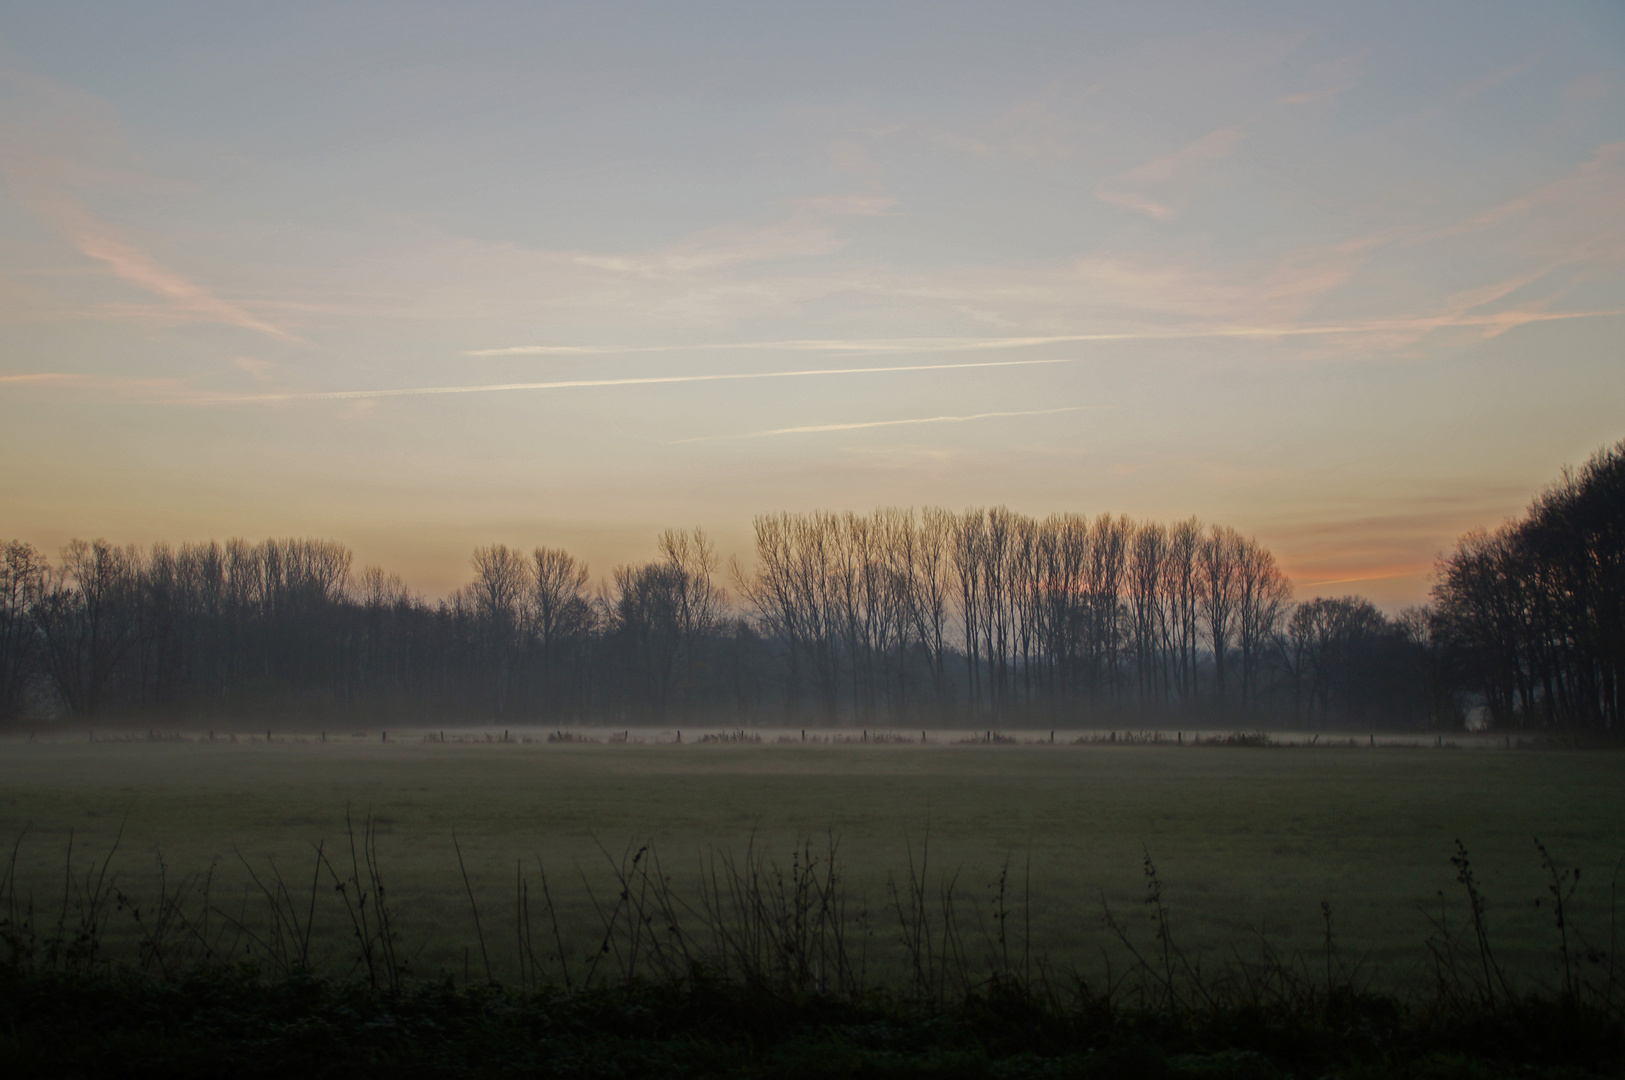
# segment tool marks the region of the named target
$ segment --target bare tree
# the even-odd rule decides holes
[[[1181,698],[1187,702],[1196,700],[1200,689],[1198,659],[1199,635],[1198,631],[1201,588],[1200,555],[1203,545],[1203,531],[1195,517],[1176,523],[1171,527],[1164,579],[1165,594],[1169,607],[1170,639],[1167,646],[1173,654],[1175,679]]]
[[[1207,626],[1214,671],[1214,698],[1223,702],[1227,694],[1226,677],[1233,625],[1240,603],[1242,540],[1235,530],[1214,526],[1197,551],[1200,588],[1199,607]]]
[[[391,608],[409,599],[411,592],[399,574],[389,572],[376,565],[369,565],[363,568],[359,580],[358,600],[365,608],[382,610]]]
[[[1592,728],[1618,731],[1625,722],[1625,440],[1599,451],[1579,470],[1566,470],[1534,500],[1524,517],[1488,534],[1480,530],[1466,535],[1439,565],[1434,590],[1439,641],[1465,685],[1482,697],[1496,723],[1507,726]]]
[[[821,512],[796,518],[791,531],[791,584],[794,601],[804,631],[802,636],[820,712],[830,721],[838,715],[842,657],[840,642],[841,618],[836,573],[839,521],[833,513]]]
[[[1115,696],[1118,687],[1121,651],[1122,597],[1130,531],[1128,520],[1103,513],[1092,525],[1089,537],[1090,558],[1087,567],[1087,587],[1090,598],[1091,641],[1090,646],[1092,677],[1095,687]]]
[[[1089,632],[1087,577],[1089,530],[1087,521],[1077,514],[1053,515],[1045,521],[1040,552],[1044,603],[1041,618],[1044,630],[1046,661],[1052,693],[1065,697],[1077,692],[1085,665],[1086,639]]]
[[[716,630],[726,603],[726,595],[715,583],[717,560],[714,545],[702,529],[696,528],[690,532],[667,530],[659,537],[658,546],[668,565],[681,573],[677,615],[679,628],[684,637],[685,648],[692,654],[702,639]]]
[[[1268,550],[1230,530],[1186,521],[1167,527],[1110,515],[1055,514],[1040,520],[999,508],[958,513],[933,509],[767,515],[757,519],[755,563],[732,573],[752,622],[742,622],[715,581],[716,549],[702,531],[666,531],[651,562],[618,569],[595,597],[587,567],[561,548],[485,546],[472,553],[470,581],[438,605],[412,595],[398,577],[368,566],[350,587],[350,551],[328,540],[282,539],[153,547],[148,554],[103,543],[71,545],[57,573],[15,544],[0,578],[0,686],[14,715],[20,678],[54,690],[72,712],[205,709],[212,715],[283,705],[457,714],[469,710],[557,715],[627,708],[652,716],[699,708],[753,713],[777,692],[792,716],[814,706],[821,718],[898,719],[925,705],[965,707],[1003,719],[1093,699],[1145,705],[1216,700],[1259,710],[1297,698],[1311,715],[1417,717],[1395,694],[1448,703],[1450,690],[1430,656],[1447,653],[1487,667],[1492,644],[1509,663],[1499,700],[1516,717],[1573,715],[1614,693],[1603,657],[1609,614],[1583,608],[1591,549],[1513,529],[1465,544],[1452,561],[1438,614],[1400,626],[1380,618],[1339,654],[1317,641],[1317,606],[1301,607],[1280,637],[1290,587]],[[1541,504],[1542,522],[1592,521],[1594,510],[1566,489]],[[966,669],[964,690],[952,683],[958,662]]]
[[[874,552],[869,520],[848,512],[837,520],[833,533],[835,558],[833,580],[839,612],[839,625],[850,677],[850,689],[853,705],[861,716],[869,716],[873,710],[875,653]]]
[[[811,625],[811,614],[804,605],[797,584],[796,563],[799,520],[786,513],[759,516],[754,520],[755,544],[755,567],[748,574],[735,559],[731,568],[735,585],[754,611],[759,624],[768,636],[779,641],[785,650],[787,705],[792,715],[800,713],[803,693],[803,659],[815,630]]]
[[[949,593],[949,550],[953,529],[952,514],[939,508],[927,508],[922,512],[919,528],[908,532],[909,549],[906,561],[912,589],[910,611],[914,620],[916,639],[921,643],[929,669],[934,695],[940,703],[948,693],[945,665]]]
[[[985,610],[986,591],[983,580],[986,557],[986,513],[979,509],[967,511],[955,521],[950,552],[957,583],[967,676],[967,697],[972,710],[980,709],[983,700],[982,669],[983,647],[982,643],[983,623],[987,621]]]
[[[569,655],[592,630],[593,608],[588,595],[589,568],[562,549],[538,547],[533,552],[528,577],[530,590],[527,607],[528,623],[539,653],[542,698],[551,709],[557,710],[562,699],[571,696],[559,685],[566,670],[564,665]]]
[[[1289,607],[1292,589],[1290,581],[1282,574],[1269,550],[1250,539],[1241,542],[1238,561],[1237,647],[1240,653],[1242,673],[1241,701],[1244,707],[1253,701],[1265,659],[1273,652],[1276,638]]]
[[[37,621],[43,633],[48,670],[61,697],[77,716],[95,716],[102,710],[125,658],[136,639],[134,601],[141,559],[136,547],[121,548],[100,539],[90,543],[75,539],[62,550],[62,569],[36,607]]]
[[[915,614],[918,548],[915,517],[912,511],[888,509],[875,512],[872,517],[873,565],[869,571],[867,592],[875,609],[872,619],[879,658],[880,692],[885,696],[890,714],[899,716],[908,709],[911,686],[910,660],[918,622]]]
[[[1012,658],[1010,654],[1014,625],[1014,614],[1011,608],[1010,577],[1012,573],[1011,558],[1016,518],[1006,507],[995,507],[987,510],[982,550],[983,560],[980,577],[983,593],[983,651],[988,665],[987,682],[990,692],[989,703],[996,718],[1008,707]]]
[[[1336,715],[1356,720],[1367,714],[1363,699],[1371,697],[1373,677],[1381,678],[1384,673],[1371,670],[1376,645],[1394,629],[1375,606],[1361,597],[1347,596],[1338,598],[1316,598],[1297,606],[1287,623],[1283,644],[1288,670],[1296,682],[1294,699],[1303,709],[1304,718],[1323,726],[1331,724]],[[1386,672],[1390,680],[1396,673]]]
[[[500,715],[508,711],[514,678],[513,666],[522,628],[522,602],[530,589],[529,567],[522,553],[499,543],[474,550],[471,561],[475,574],[468,596],[482,631],[482,645],[491,680],[495,711]]]
[[[475,549],[471,561],[476,576],[471,587],[471,597],[483,615],[493,620],[517,625],[519,617],[519,602],[527,591],[528,571],[523,554],[499,544]]]
[[[38,632],[34,619],[34,609],[45,593],[50,566],[44,556],[27,543],[12,539],[0,547],[0,723],[9,723],[20,715],[24,697],[38,651]]]
[[[1166,634],[1167,615],[1163,585],[1168,555],[1168,531],[1160,523],[1144,523],[1132,535],[1129,586],[1131,628],[1135,658],[1135,669],[1138,691],[1146,701],[1155,701],[1166,690],[1163,644]]]

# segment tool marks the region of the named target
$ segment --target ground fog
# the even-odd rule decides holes
[[[1463,918],[1455,843],[1470,851],[1502,957],[1539,977],[1549,975],[1551,927],[1536,836],[1563,865],[1583,868],[1569,917],[1594,938],[1609,938],[1613,879],[1625,846],[1625,759],[1613,753],[1419,745],[1218,746],[1169,741],[965,743],[939,732],[926,744],[761,732],[762,740],[699,741],[707,732],[626,733],[625,742],[547,740],[545,731],[373,731],[294,736],[196,735],[167,740],[11,740],[0,744],[0,826],[19,843],[13,881],[45,913],[61,903],[69,840],[80,876],[118,845],[110,870],[133,903],[155,894],[160,857],[170,879],[213,870],[211,905],[252,925],[260,902],[247,873],[276,874],[318,906],[315,958],[343,970],[350,960],[349,927],[329,879],[314,874],[316,844],[348,867],[347,813],[359,832],[370,819],[403,953],[423,975],[481,966],[480,934],[498,979],[512,980],[519,874],[532,892],[533,923],[543,925],[539,883],[544,870],[567,962],[586,962],[604,934],[598,911],[616,895],[612,865],[650,844],[677,893],[692,898],[708,859],[755,850],[787,874],[807,841],[821,860],[833,840],[852,912],[865,913],[876,973],[899,961],[890,887],[924,868],[933,907],[951,892],[969,949],[995,950],[1001,910],[1007,947],[1092,971],[1123,954],[1104,921],[1105,904],[1142,944],[1150,941],[1144,860],[1155,861],[1175,938],[1194,954],[1225,958],[1260,942],[1311,952],[1324,948],[1323,900],[1331,909],[1337,949],[1388,979],[1424,978],[1431,917]],[[112,948],[135,948],[133,923],[114,916],[107,931]]]

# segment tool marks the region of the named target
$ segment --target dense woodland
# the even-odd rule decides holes
[[[376,566],[353,571],[351,552],[336,541],[292,539],[150,547],[72,541],[54,562],[23,541],[6,543],[0,568],[0,714],[8,724],[166,719],[308,722],[376,716],[402,722],[697,722],[758,723],[1135,725],[1189,717],[1200,723],[1619,731],[1625,640],[1625,442],[1548,488],[1519,521],[1467,535],[1438,566],[1431,605],[1390,617],[1359,596],[1298,601],[1269,551],[1231,529],[1187,520],[1168,525],[1108,515],[1031,518],[1005,510],[775,514],[756,519],[754,559],[724,569],[703,532],[666,531],[653,562],[616,568],[602,583],[565,550],[492,545],[473,552],[471,580],[447,599],[431,603]]]

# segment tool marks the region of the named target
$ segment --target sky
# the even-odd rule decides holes
[[[335,537],[433,597],[466,580],[473,546],[568,547],[595,570],[651,557],[661,528],[700,526],[748,564],[753,515],[784,510],[986,506],[1224,523],[1269,545],[1303,597],[1364,593],[1390,609],[1424,600],[1434,559],[1468,529],[1515,517],[1542,486],[1625,431],[1625,6],[1609,3],[586,3],[53,3],[0,2],[0,532],[53,552],[72,536],[146,543],[293,535]]]

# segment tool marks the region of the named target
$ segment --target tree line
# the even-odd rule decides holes
[[[702,530],[663,532],[652,561],[618,567],[596,584],[585,564],[560,548],[484,546],[472,553],[470,580],[446,599],[430,602],[377,566],[353,572],[351,551],[335,541],[299,539],[121,547],[101,540],[70,542],[54,563],[23,541],[5,543],[0,568],[0,714],[9,722],[151,717],[395,717],[401,722],[696,722],[1120,724],[1174,720],[1340,725],[1616,729],[1620,709],[1622,508],[1625,504],[1625,442],[1541,494],[1524,520],[1466,536],[1438,566],[1432,604],[1391,617],[1360,596],[1293,599],[1291,585],[1266,547],[1226,526],[1059,514],[1040,519],[1002,509],[765,514],[754,521],[754,558],[725,568]]]
[[[1475,693],[1493,723],[1553,729],[1584,728],[1616,731],[1620,728],[1625,660],[1625,445],[1623,441],[1594,455],[1581,470],[1567,471],[1536,499],[1524,516],[1493,531],[1473,530],[1440,565],[1434,592],[1437,647]]]

